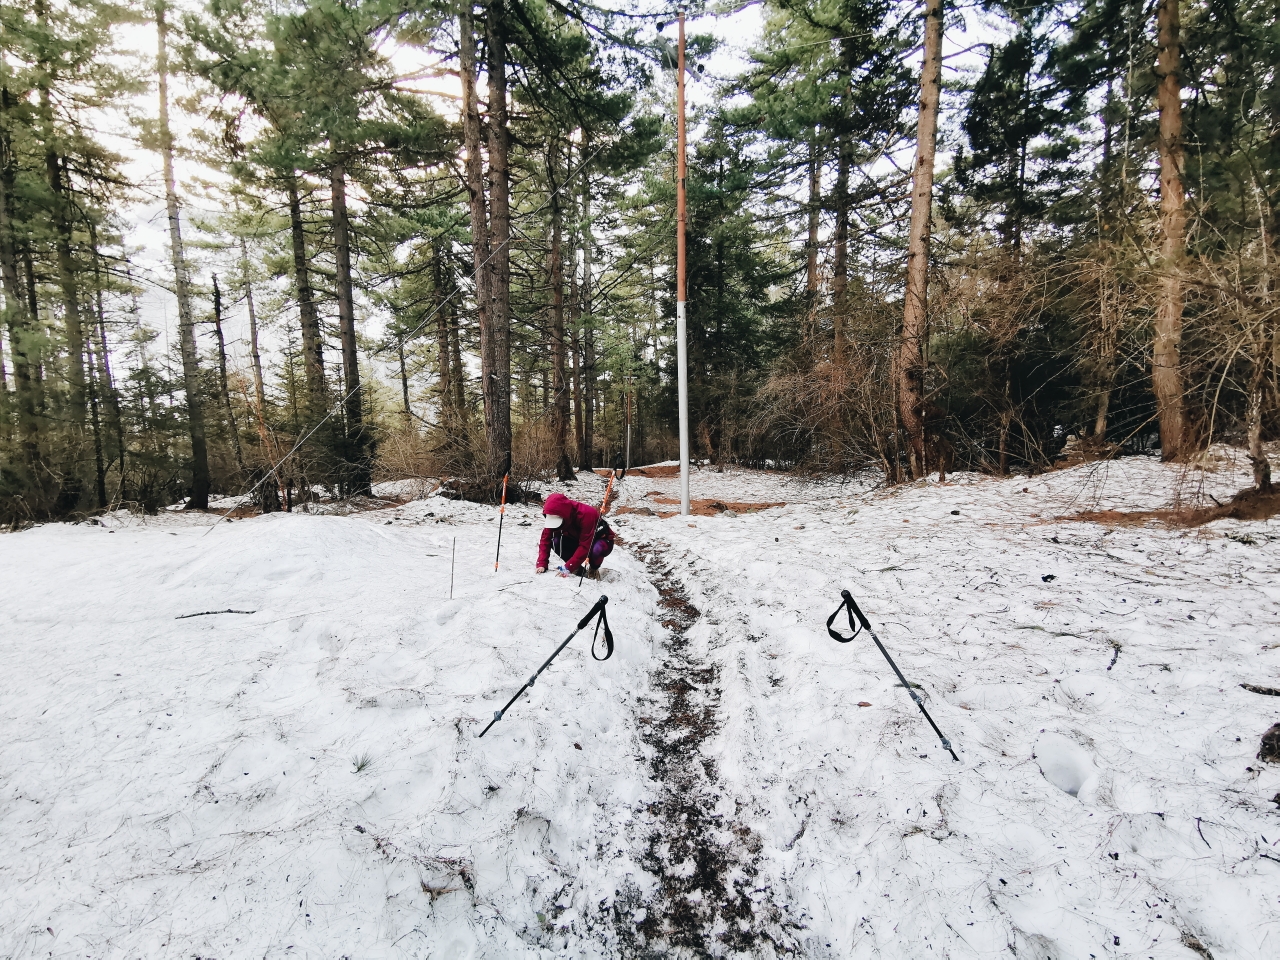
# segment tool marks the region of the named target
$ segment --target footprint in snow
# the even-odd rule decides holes
[[[1037,741],[1033,756],[1038,762],[1042,773],[1049,782],[1073,797],[1087,801],[1098,785],[1098,775],[1088,751],[1065,736],[1048,732]]]

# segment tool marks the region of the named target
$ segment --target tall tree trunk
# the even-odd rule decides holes
[[[492,459],[493,449],[491,424],[495,415],[491,404],[493,359],[493,327],[491,293],[492,279],[490,268],[491,239],[489,221],[489,206],[485,183],[481,120],[478,102],[475,28],[471,0],[463,0],[459,14],[459,57],[463,96],[462,112],[464,145],[466,150],[465,167],[471,225],[475,299],[481,344],[481,391],[483,400],[486,435],[490,440],[488,457]],[[460,404],[459,413],[465,409]]]
[[[449,336],[452,378],[453,404],[455,419],[459,427],[465,427],[469,419],[466,403],[465,386],[465,375],[461,355],[461,314],[457,307],[457,301],[455,297],[450,296],[445,309],[449,322]],[[454,283],[446,266],[445,276],[449,294],[454,293]]]
[[[446,311],[446,298],[442,252],[438,243],[433,242],[431,255],[433,287],[433,311],[436,321],[439,412],[439,421],[447,439],[451,438],[457,418],[454,413],[452,380],[453,376],[449,323],[449,317]]]
[[[259,432],[264,448],[268,447],[265,421],[265,392],[259,344],[258,324],[253,290],[250,274],[250,264],[246,240],[241,236],[240,243],[242,281],[249,321],[250,339],[250,351],[254,382],[254,395]]]
[[[811,308],[817,296],[819,279],[818,270],[818,252],[821,205],[821,190],[820,167],[817,139],[817,131],[815,127],[810,136],[808,156],[808,173],[809,193],[807,213],[808,223],[808,232],[806,244],[806,294]]]
[[[71,412],[71,429],[74,438],[82,429],[87,410],[84,356],[84,342],[77,274],[72,252],[72,213],[69,187],[64,178],[64,166],[58,147],[50,89],[53,78],[52,56],[47,48],[42,48],[39,55],[39,69],[36,82],[39,94],[40,135],[43,141],[45,172],[52,199],[51,219],[54,229],[57,266],[64,313],[63,319],[68,351],[67,374]],[[50,30],[46,0],[35,0],[34,9],[37,19],[43,29]]]
[[[119,482],[118,499],[123,500],[126,495],[126,449],[123,420],[118,392],[115,387],[111,370],[106,330],[103,273],[96,229],[90,224],[90,243],[94,266],[94,285],[98,341],[96,351],[98,359],[96,373],[100,387],[100,394],[104,393],[110,410],[117,444],[119,461]],[[92,343],[92,334],[88,339]]]
[[[45,413],[45,400],[43,362],[41,348],[39,303],[33,258],[29,244],[24,244],[21,256],[24,270],[25,287],[27,302],[27,317],[30,323],[28,329],[33,339],[28,357],[30,361],[36,411],[40,414]]]
[[[222,306],[221,293],[216,274],[212,274],[213,294],[213,312],[219,363],[221,397],[233,446],[234,454],[239,471],[243,475],[245,468],[238,430],[230,397],[225,341],[222,325]]]
[[[585,459],[582,465],[590,470],[594,465],[594,418],[597,395],[597,378],[592,290],[592,262],[593,246],[591,228],[591,189],[588,169],[584,163],[582,173],[583,180],[582,203],[582,232],[583,266],[582,294],[583,310],[582,326],[583,340],[582,374],[583,384],[583,452]],[[585,139],[583,152],[585,157],[588,153],[590,141]]]
[[[363,405],[355,329],[354,300],[351,266],[348,210],[346,204],[345,163],[339,158],[331,167],[331,193],[335,256],[336,288],[343,362],[348,456],[352,458],[350,480],[353,494],[367,495],[371,493],[371,469],[367,439],[363,423]]]
[[[1253,468],[1254,486],[1259,493],[1269,494],[1273,492],[1270,464],[1262,443],[1263,410],[1264,402],[1264,374],[1269,363],[1272,344],[1268,342],[1275,336],[1268,329],[1268,321],[1261,321],[1259,334],[1255,338],[1247,403],[1247,416],[1248,456]]]
[[[192,486],[187,509],[208,509],[210,482],[204,414],[199,382],[200,378],[188,273],[181,233],[179,209],[173,165],[173,141],[168,118],[168,76],[166,6],[164,0],[156,3],[155,14],[158,40],[157,69],[159,89],[159,112],[161,147],[172,260],[175,276],[175,292],[178,303],[180,344],[192,450]]]
[[[328,403],[323,363],[323,341],[310,276],[305,230],[296,175],[291,171],[287,181],[287,190],[290,212],[292,248],[296,293],[298,304],[304,374],[307,386],[309,417],[319,419]]]
[[[577,452],[577,469],[586,469],[588,465],[583,418],[584,414],[582,390],[581,338],[579,333],[580,311],[580,301],[575,269],[570,281],[569,302],[568,345],[571,361],[572,396],[575,444]]]
[[[486,0],[486,32],[488,91],[489,211],[489,310],[482,316],[481,341],[482,392],[484,396],[489,477],[498,480],[510,460],[512,439],[510,413],[511,375],[510,340],[510,190],[509,163],[510,139],[507,97],[507,65],[506,12],[504,0]]]
[[[0,285],[3,289],[13,375],[18,437],[27,469],[29,483],[38,485],[39,435],[38,407],[31,355],[34,314],[30,313],[21,287],[12,207],[15,176],[15,165],[9,133],[9,114],[11,99],[8,88],[0,88]]]
[[[102,430],[99,405],[99,394],[97,378],[94,374],[94,362],[92,346],[92,337],[86,343],[88,372],[87,391],[90,408],[91,423],[93,438],[97,502],[99,509],[105,510],[107,506],[106,475],[102,437]]]
[[[559,155],[558,136],[553,135],[549,144],[548,155],[549,186],[551,193],[551,239],[549,253],[549,272],[552,297],[551,328],[552,379],[551,386],[551,428],[556,455],[556,468],[558,479],[563,483],[574,478],[568,447],[569,398],[566,380],[566,354],[564,308],[564,277],[562,248],[563,220],[558,177]]]
[[[838,159],[835,192],[836,220],[834,242],[832,290],[833,300],[833,359],[837,366],[842,367],[845,360],[845,329],[847,313],[849,210],[848,183],[850,167],[845,135],[837,140]]]
[[[1276,350],[1280,345],[1274,311],[1267,311],[1259,321],[1253,340],[1252,364],[1248,398],[1247,421],[1249,448],[1248,456],[1252,464],[1255,490],[1266,495],[1274,492],[1270,463],[1262,444],[1262,432],[1265,401],[1266,369],[1274,364]],[[1261,295],[1262,304],[1269,306],[1271,302],[1270,263],[1271,244],[1268,235],[1266,213],[1259,186],[1255,183],[1255,192],[1258,202],[1260,219],[1263,277]]]
[[[903,322],[895,366],[899,413],[908,441],[908,455],[912,477],[919,480],[925,473],[924,372],[923,346],[927,331],[927,288],[936,138],[940,91],[943,18],[942,0],[926,0],[924,47],[918,116],[917,149],[914,170]]]
[[[397,337],[397,350],[400,376],[402,383],[403,417],[406,429],[412,425],[412,412],[410,402],[408,381],[403,339]]]
[[[1103,260],[1099,265],[1100,269],[1099,288],[1100,326],[1098,340],[1098,391],[1092,439],[1099,446],[1105,444],[1110,400],[1113,387],[1120,312],[1118,282],[1110,263],[1108,254],[1102,254]]]
[[[259,344],[258,322],[251,278],[249,255],[246,238],[240,236],[241,276],[249,322],[251,363],[253,375],[254,396],[252,404],[246,392],[245,405],[252,408],[261,447],[261,456],[277,466],[276,476],[266,475],[260,482],[258,500],[263,513],[275,512],[280,509],[280,490],[282,482],[291,484],[292,480],[283,480],[278,470],[283,467],[291,472],[291,467],[280,463],[279,451],[275,449],[265,419],[265,393]],[[261,465],[256,464],[249,476],[250,481],[266,472]]]
[[[1179,0],[1159,0],[1157,7],[1158,54],[1156,72],[1158,80],[1157,99],[1159,113],[1160,207],[1163,238],[1161,251],[1164,274],[1161,283],[1154,328],[1152,384],[1157,403],[1162,459],[1169,461],[1182,458],[1187,443],[1180,358],[1180,348],[1184,294],[1181,270],[1185,256],[1186,218],[1183,177],[1184,157],[1180,92],[1181,53]]]

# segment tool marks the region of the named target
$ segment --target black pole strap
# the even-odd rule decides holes
[[[494,724],[503,718],[505,713],[525,691],[534,685],[538,677],[552,662],[577,634],[595,618],[597,636],[603,623],[607,653],[604,657],[595,657],[595,640],[594,636],[592,655],[596,660],[608,660],[613,651],[613,637],[608,625],[605,610],[608,600],[607,595],[602,595],[569,635],[555,650],[505,705],[502,709],[495,711],[493,718],[485,728],[477,735],[477,739],[483,737]]]
[[[608,623],[606,611],[604,605],[600,604],[599,618],[597,619],[591,647],[591,652],[593,659],[602,662],[610,659],[614,651],[614,639]],[[605,649],[605,655],[601,657],[596,655],[597,641],[601,631],[603,626]]]
[[[844,643],[851,642],[863,629],[867,631],[909,695],[939,738],[943,747],[948,751],[955,761],[959,762],[959,757],[955,752],[950,741],[941,731],[924,706],[923,699],[915,690],[903,674],[871,627],[869,621],[860,609],[849,591],[846,589],[841,591],[842,603],[828,619],[827,628],[830,635],[839,642]],[[847,610],[849,624],[853,634],[845,638],[831,626],[842,610]]]

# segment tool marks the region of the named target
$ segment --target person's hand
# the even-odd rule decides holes
[[[546,572],[547,568],[542,566],[538,566],[535,570],[535,574],[542,574]]]
[[[568,570],[564,565],[557,566],[557,575],[562,578],[571,576]]]

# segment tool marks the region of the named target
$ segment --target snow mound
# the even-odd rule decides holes
[[[1060,734],[1046,733],[1037,742],[1034,756],[1038,762],[1042,773],[1049,782],[1073,797],[1078,797],[1087,790],[1091,793],[1098,779],[1090,754],[1075,742]]]

